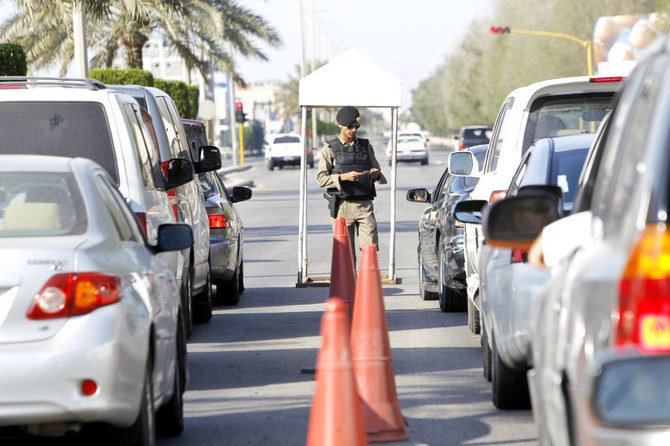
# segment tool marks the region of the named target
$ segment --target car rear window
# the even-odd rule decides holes
[[[421,138],[419,137],[401,137],[398,139],[398,143],[402,143],[417,142],[421,143]]]
[[[563,191],[564,209],[571,210],[573,205],[579,177],[589,149],[586,148],[582,150],[574,150],[559,152],[554,152],[551,164],[550,175],[550,184],[557,184]]]
[[[87,221],[86,214],[81,195],[72,174],[68,172],[0,172],[0,237],[25,237],[58,236],[81,234],[86,230]]]
[[[524,136],[523,153],[537,140],[548,137],[563,136],[584,133],[594,133],[604,117],[611,108],[611,104],[614,92],[552,96],[539,98],[532,104]]]
[[[284,143],[299,143],[300,141],[301,140],[297,137],[293,136],[281,136],[283,137],[278,137],[274,139],[273,143],[275,144]]]
[[[104,108],[101,104],[92,102],[32,102],[23,101],[19,102],[1,102],[0,107],[0,154],[33,154],[88,158],[95,161],[108,171],[118,185],[118,171],[116,166],[115,153],[107,117]]]

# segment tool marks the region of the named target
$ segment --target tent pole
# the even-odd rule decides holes
[[[305,235],[306,229],[305,214],[306,178],[306,159],[305,154],[307,146],[306,133],[307,109],[303,105],[302,112],[301,133],[303,148],[301,156],[300,171],[300,178],[299,219],[298,250],[298,267],[297,284],[302,285],[307,275],[306,266],[306,247],[305,243],[306,239]]]
[[[391,136],[392,158],[391,175],[391,204],[390,227],[389,265],[388,279],[390,283],[395,283],[396,278],[395,269],[395,246],[396,224],[396,200],[397,156],[398,107],[393,107],[391,110],[391,123],[392,127]]]

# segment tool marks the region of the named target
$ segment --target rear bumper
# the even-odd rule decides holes
[[[228,280],[232,277],[237,265],[237,259],[238,245],[234,239],[219,237],[210,237],[210,261],[211,277],[213,281],[220,280]]]
[[[0,426],[21,426],[51,423],[71,423],[104,422],[119,426],[129,426],[138,415],[148,352],[149,327],[150,323],[147,313],[123,311],[121,303],[98,309],[87,315],[70,318],[58,333],[52,338],[36,342],[0,344],[0,377]],[[81,382],[86,379],[94,380],[98,386],[98,392],[91,396],[84,396],[81,391]]]

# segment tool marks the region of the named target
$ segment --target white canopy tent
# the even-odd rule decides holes
[[[312,282],[307,273],[307,174],[305,153],[307,149],[306,126],[308,108],[353,106],[358,107],[391,108],[391,130],[392,151],[391,180],[391,203],[388,283],[395,283],[395,209],[398,109],[401,105],[401,82],[355,50],[348,50],[319,69],[302,79],[299,84],[299,103],[302,113],[303,152],[301,162],[300,176],[301,180],[300,191],[298,258],[298,274],[296,287],[307,286]]]

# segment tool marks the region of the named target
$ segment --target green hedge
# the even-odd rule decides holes
[[[106,84],[114,84],[151,86],[155,85],[153,76],[151,72],[138,68],[131,68],[127,69],[93,69],[89,70],[89,77],[96,79]]]
[[[16,43],[0,43],[0,75],[5,76],[26,76],[27,72],[27,65],[25,53],[21,46]]]
[[[106,84],[112,84],[152,86],[160,89],[164,91],[174,100],[181,118],[194,119],[197,117],[199,96],[199,90],[197,86],[189,85],[181,81],[167,80],[156,78],[148,71],[137,68],[131,68],[129,69],[94,69],[89,71],[89,77],[97,79]]]

